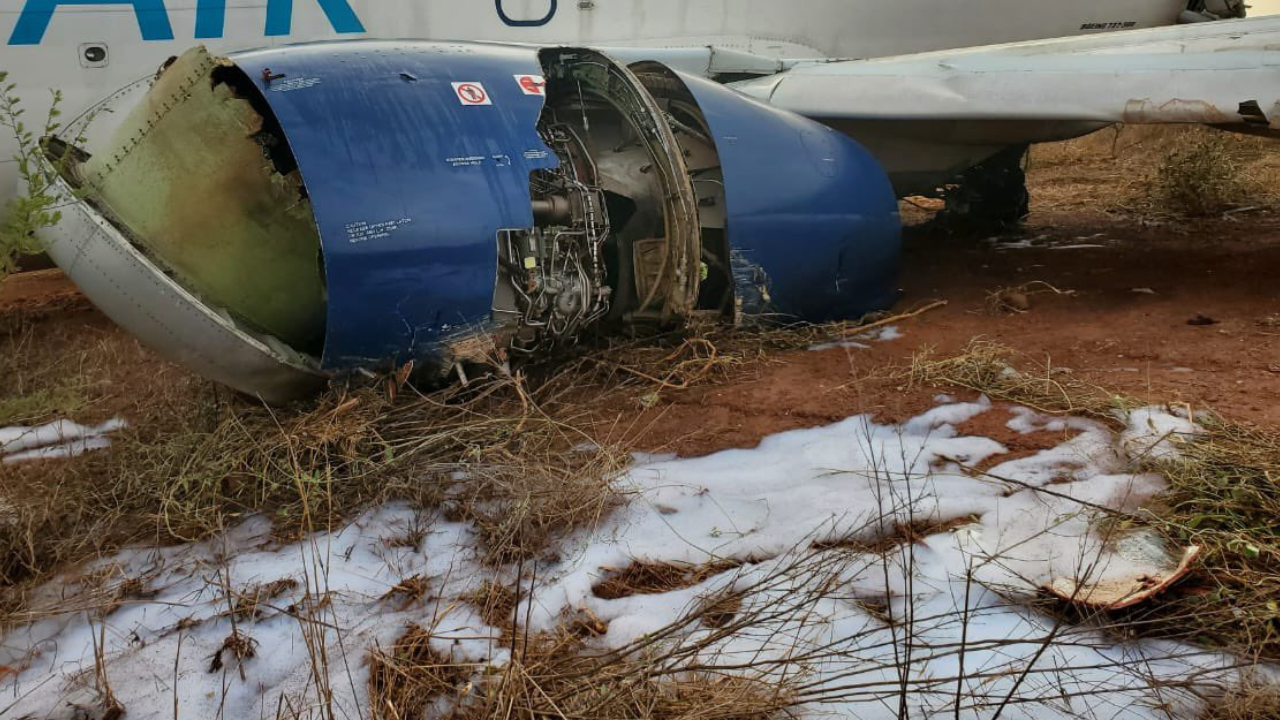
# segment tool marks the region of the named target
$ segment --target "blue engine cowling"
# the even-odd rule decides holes
[[[709,80],[680,73],[679,79],[695,98],[713,134],[723,169],[728,215],[728,238],[733,254],[737,290],[746,313],[768,313],[811,322],[850,319],[888,308],[897,300],[901,229],[896,197],[879,161],[852,139],[804,117],[772,107]]]
[[[258,115],[249,137],[275,165],[274,185],[300,176],[299,204],[310,207],[323,275],[323,341],[315,347],[282,348],[281,334],[257,322],[247,300],[199,278],[200,266],[174,273],[148,234],[88,198],[85,225],[116,225],[111,252],[120,254],[121,237],[144,247],[130,263],[179,280],[168,301],[199,304],[201,314],[232,321],[201,354],[199,328],[179,327],[98,279],[83,277],[92,263],[63,263],[107,313],[164,353],[179,334],[184,348],[176,359],[230,386],[278,402],[297,395],[307,383],[282,383],[278,373],[263,371],[264,353],[310,376],[390,369],[409,361],[443,370],[460,361],[534,356],[587,331],[644,323],[673,324],[699,312],[716,312],[728,319],[761,314],[812,321],[846,318],[885,308],[894,301],[900,238],[896,200],[880,164],[852,140],[805,118],[770,107],[704,79],[682,75],[654,62],[625,67],[592,50],[406,41],[358,41],[310,44],[239,53],[214,63],[186,63],[184,72],[203,81],[184,84],[175,102],[199,102],[204,85],[226,85]],[[167,102],[111,155],[116,165],[178,113]],[[254,343],[253,359],[238,368],[223,350],[230,331]],[[79,240],[60,255],[71,260],[93,250]],[[264,212],[260,204],[227,207],[228,212]]]

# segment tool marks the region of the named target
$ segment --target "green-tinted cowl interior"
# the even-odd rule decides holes
[[[264,128],[269,122],[224,79],[242,77],[237,69],[222,65],[200,47],[183,55],[160,75],[146,97],[125,119],[105,151],[99,152],[76,171],[87,198],[110,216],[157,263],[206,304],[223,310],[250,329],[277,337],[299,351],[317,353],[322,347],[325,323],[325,291],[318,233],[299,173],[289,157],[283,137]]]

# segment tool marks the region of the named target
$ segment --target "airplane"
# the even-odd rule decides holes
[[[477,2],[354,0],[152,0],[2,0],[0,8],[0,69],[7,69],[31,118],[42,115],[51,87],[63,92],[66,115],[73,117],[153,73],[159,62],[199,42],[215,53],[335,38],[417,38],[677,50],[709,49],[707,69],[722,80],[771,75],[788,66],[787,60],[862,59],[1242,17],[1246,14],[1244,0],[981,0],[967,4],[942,0],[805,0],[801,4],[759,0],[587,0],[571,3],[558,0],[500,0]],[[900,142],[890,141],[885,161],[901,193],[928,193],[978,163],[974,158],[990,152],[991,144],[959,151],[936,140],[930,148],[904,153]],[[16,149],[13,138],[0,134],[0,207],[18,191],[18,179],[12,158]],[[1019,212],[1020,188],[988,199],[983,207],[971,207],[978,197],[963,198],[972,213],[1000,217]],[[104,138],[114,126],[111,116],[98,116],[89,138]],[[858,137],[867,144],[865,128]],[[992,174],[1008,174],[1002,166]]]
[[[99,91],[117,111],[81,146],[53,137],[46,147],[64,210],[63,222],[41,233],[50,255],[103,311],[162,354],[228,386],[277,404],[304,396],[334,376],[414,367],[425,376],[466,375],[467,366],[542,357],[590,332],[669,326],[703,315],[731,320],[760,315],[821,321],[882,309],[894,301],[900,232],[896,197],[930,190],[1012,149],[1081,135],[1113,123],[1201,123],[1270,136],[1280,128],[1280,19],[1219,19],[1244,14],[1235,0],[1056,3],[986,0],[979,9],[929,0],[875,5],[811,0],[810,12],[763,1],[502,0],[463,6],[338,0],[243,2],[204,0],[181,10],[158,1],[28,0],[10,32],[4,66],[84,73],[125,65]],[[84,41],[121,16],[136,22],[134,42]],[[73,107],[85,106],[89,81],[74,83]],[[176,27],[191,28],[192,41],[174,39]],[[951,44],[1012,40],[957,50]],[[444,39],[394,40],[399,34]],[[232,53],[219,47],[266,46]]]

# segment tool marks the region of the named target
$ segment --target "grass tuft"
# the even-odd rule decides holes
[[[1151,196],[1157,207],[1171,214],[1198,217],[1216,215],[1228,210],[1250,204],[1256,194],[1249,179],[1245,176],[1243,163],[1236,152],[1239,142],[1228,133],[1201,134],[1185,143],[1168,149],[1156,168],[1151,183]]]
[[[370,656],[369,692],[371,708],[374,720],[404,720],[424,717],[440,698],[459,699],[464,691],[473,668],[449,660],[432,647],[432,637],[429,631],[414,624],[390,648],[375,650]]]
[[[1209,703],[1199,720],[1273,720],[1280,717],[1280,686],[1254,679],[1250,679],[1231,689],[1219,700]]]
[[[1045,413],[1081,415],[1110,422],[1116,422],[1116,411],[1136,407],[1135,401],[1082,381],[1059,369],[1049,359],[1041,362],[1018,356],[1007,347],[986,339],[977,338],[958,354],[948,357],[939,357],[930,351],[917,354],[903,376],[911,385],[934,387],[942,386],[963,388],[984,394],[994,399],[1020,404]],[[1019,369],[1013,364],[1033,365],[1027,369]]]

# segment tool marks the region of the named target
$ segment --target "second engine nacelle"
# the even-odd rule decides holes
[[[163,354],[229,386],[279,403],[306,393],[323,377],[360,369],[385,370],[410,361],[437,373],[461,363],[537,357],[590,331],[678,323],[701,312],[731,320],[754,313],[821,322],[883,309],[894,301],[900,232],[896,201],[881,166],[855,142],[823,126],[650,61],[626,67],[593,50],[397,41],[364,41],[284,47],[215,58],[198,48],[170,63],[116,133],[111,147],[88,153],[56,144],[66,191],[84,199],[47,237],[51,255],[105,312]]]

